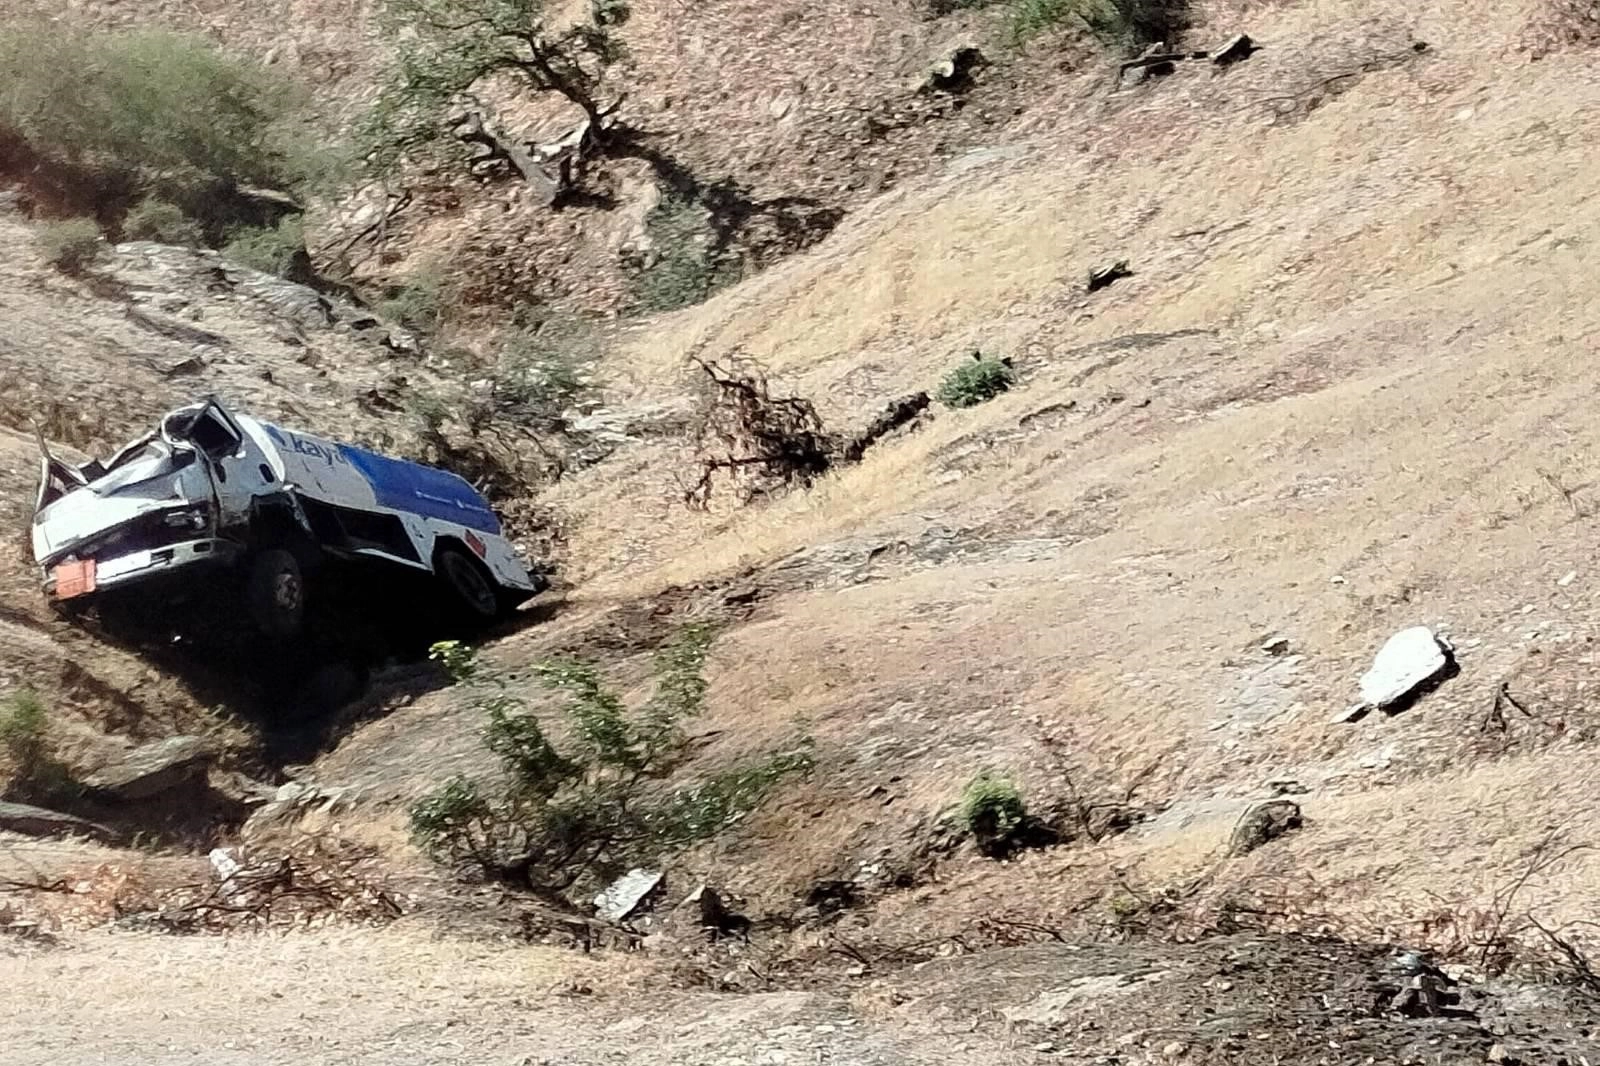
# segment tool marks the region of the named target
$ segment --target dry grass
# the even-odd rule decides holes
[[[1315,785],[1307,829],[1285,851],[1343,894],[1351,913],[1410,899],[1380,868],[1433,864],[1429,887],[1492,885],[1516,847],[1485,850],[1466,837],[1480,806],[1469,798],[1503,774],[1506,827],[1538,824],[1562,806],[1525,787],[1561,768],[1576,782],[1578,753],[1462,769],[1482,694],[1540,639],[1586,639],[1596,615],[1585,583],[1558,588],[1565,570],[1589,571],[1584,526],[1539,470],[1581,487],[1600,471],[1600,442],[1580,413],[1597,384],[1587,355],[1600,329],[1589,294],[1600,215],[1585,191],[1593,144],[1583,117],[1600,105],[1600,85],[1582,61],[1557,56],[1531,68],[1514,56],[1525,10],[1498,10],[1468,46],[1454,31],[1467,9],[1445,2],[1402,14],[1382,4],[1297,8],[1272,14],[1270,40],[1316,45],[1271,47],[1225,78],[1174,79],[1108,115],[1091,103],[1022,150],[880,201],[819,249],[663,323],[625,356],[638,396],[675,377],[685,358],[758,357],[836,423],[895,393],[930,385],[968,344],[1015,355],[1026,382],[1011,394],[878,450],[861,466],[764,507],[696,517],[663,505],[675,453],[664,445],[560,490],[583,521],[573,535],[576,568],[609,596],[699,580],[835,543],[913,543],[933,523],[963,533],[963,555],[934,565],[895,548],[853,578],[771,600],[719,665],[714,713],[729,727],[766,734],[801,716],[863,787],[897,774],[895,825],[933,807],[984,760],[1041,775],[1023,725],[1033,715],[1070,722],[1087,758],[1116,777],[1170,747],[1155,794],[1178,810],[1258,793],[1268,776],[1300,773]],[[1387,633],[1414,622],[1438,623],[1468,642],[1462,677],[1405,717],[1330,730],[1325,724]],[[1177,877],[1201,868],[1237,812],[1223,804],[1218,814],[1118,842],[1118,860]],[[799,803],[761,829],[821,865],[881,815],[865,805],[812,818]],[[1305,656],[1275,716],[1240,704],[1258,668],[1251,642],[1277,629]],[[1288,123],[1258,103],[1385,57],[1394,58]],[[1077,291],[1087,267],[1114,255],[1131,259],[1137,275],[1088,300]],[[1117,336],[1185,329],[1217,332],[1123,353],[1084,347]],[[941,902],[953,915],[994,889],[993,873],[975,870],[970,895]],[[1036,859],[1041,875],[1009,888],[1047,900],[1058,866]],[[1024,417],[1073,402],[1062,417]],[[1576,904],[1581,884],[1552,896]],[[1410,53],[1411,33],[1434,47]]]

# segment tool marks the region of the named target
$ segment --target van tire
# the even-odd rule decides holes
[[[486,623],[496,621],[502,614],[502,605],[496,583],[482,564],[465,550],[451,545],[444,545],[435,554],[435,572],[452,605],[465,621]]]
[[[304,626],[306,585],[302,568],[294,553],[284,548],[267,548],[254,555],[249,561],[246,574],[246,600],[252,622],[259,631],[269,637],[281,639],[297,636]]]

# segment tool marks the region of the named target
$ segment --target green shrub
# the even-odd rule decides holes
[[[241,265],[260,271],[287,277],[297,273],[297,267],[306,256],[303,225],[299,216],[287,216],[274,227],[244,227],[234,230],[221,250],[222,256]]]
[[[71,275],[79,274],[97,258],[102,247],[99,226],[93,221],[84,217],[44,223],[36,233],[36,242],[50,264],[62,272]]]
[[[436,266],[429,266],[419,270],[400,284],[392,288],[384,299],[377,304],[376,309],[381,315],[398,323],[410,330],[424,334],[433,333],[442,325],[449,302],[449,291],[444,272]]]
[[[483,740],[500,761],[502,777],[494,787],[459,776],[411,807],[412,838],[435,860],[540,891],[563,891],[588,874],[656,859],[662,852],[713,836],[755,808],[782,778],[808,770],[813,763],[807,747],[775,754],[683,787],[671,788],[663,780],[681,763],[685,746],[684,722],[701,712],[705,695],[704,663],[713,634],[705,627],[688,627],[659,652],[655,666],[655,692],[641,708],[631,710],[590,665],[573,660],[548,661],[533,668],[534,678],[565,698],[564,748],[558,749],[512,687],[511,677],[480,662],[470,649],[456,641],[434,645],[433,657],[465,691],[486,720]]]
[[[577,365],[582,351],[568,346],[561,330],[547,326],[515,332],[503,346],[495,376],[494,393],[502,416],[533,427],[548,427],[557,421],[583,388]]]
[[[1012,36],[1020,44],[1042,34],[1076,22],[1104,41],[1135,51],[1151,43],[1171,41],[1188,26],[1188,0],[1009,0],[1011,7],[1009,15]]]
[[[1013,37],[1017,42],[1022,43],[1074,20],[1086,25],[1085,11],[1099,6],[1098,0],[1013,0],[1009,15],[1010,29]]]
[[[954,369],[944,378],[935,395],[939,402],[951,408],[969,407],[987,401],[1008,390],[1015,381],[1015,372],[1005,361],[973,352],[973,358]]]
[[[204,242],[200,225],[187,216],[179,206],[167,201],[150,196],[129,211],[123,222],[123,232],[126,239],[158,242],[163,244],[197,246]]]
[[[95,32],[52,21],[16,22],[0,28],[0,70],[5,71],[5,91],[0,94],[0,124],[20,135],[36,153],[81,165],[117,167],[171,177],[207,177],[239,184],[293,187],[325,167],[325,154],[303,120],[310,97],[265,67],[224,53],[203,38],[153,30]]]
[[[739,279],[737,265],[726,261],[715,252],[706,209],[691,198],[665,193],[645,219],[646,232],[654,257],[633,279],[636,310],[648,312],[664,312],[698,304],[719,289]]]
[[[47,803],[70,796],[79,789],[66,767],[53,757],[48,740],[48,712],[42,700],[31,690],[21,688],[0,704],[0,750],[4,751],[11,770],[11,778],[0,791],[0,797],[27,802]]]
[[[1015,839],[1027,823],[1026,805],[1018,789],[1010,780],[984,772],[969,782],[963,794],[960,810],[961,822],[985,850],[1004,849]]]
[[[36,765],[45,752],[45,733],[47,725],[47,711],[43,702],[32,690],[22,689],[12,694],[0,708],[0,744],[18,767]]]

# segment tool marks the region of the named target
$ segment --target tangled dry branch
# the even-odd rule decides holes
[[[708,381],[708,393],[696,439],[698,474],[693,482],[684,486],[684,502],[694,508],[705,508],[720,478],[736,485],[743,504],[791,487],[805,488],[831,469],[861,461],[868,449],[908,427],[915,428],[931,404],[929,395],[922,391],[893,400],[860,432],[850,435],[828,433],[812,402],[803,398],[774,396],[764,370],[754,363],[734,359],[727,366],[694,359]]]
[[[165,895],[158,910],[137,915],[140,920],[173,932],[220,932],[234,929],[301,926],[326,918],[363,923],[385,923],[403,915],[402,903],[365,870],[372,856],[365,849],[309,836],[285,848],[248,857],[213,883],[182,886]]]
[[[711,393],[697,437],[700,470],[698,478],[684,489],[684,499],[691,507],[705,507],[719,477],[726,477],[738,485],[741,498],[745,502],[783,487],[808,486],[832,466],[833,445],[813,404],[800,397],[773,397],[764,371],[752,364],[735,362],[727,366],[695,359],[695,363],[707,377]]]

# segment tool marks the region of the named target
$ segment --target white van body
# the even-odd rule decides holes
[[[74,600],[162,578],[230,566],[243,568],[251,601],[267,631],[292,629],[297,623],[313,558],[360,560],[436,577],[467,613],[486,620],[505,613],[547,586],[531,574],[504,536],[491,506],[466,480],[447,472],[233,414],[214,399],[169,412],[155,431],[131,443],[109,460],[74,466],[53,456],[41,438],[41,482],[32,525],[32,545],[47,594],[59,600]]]

